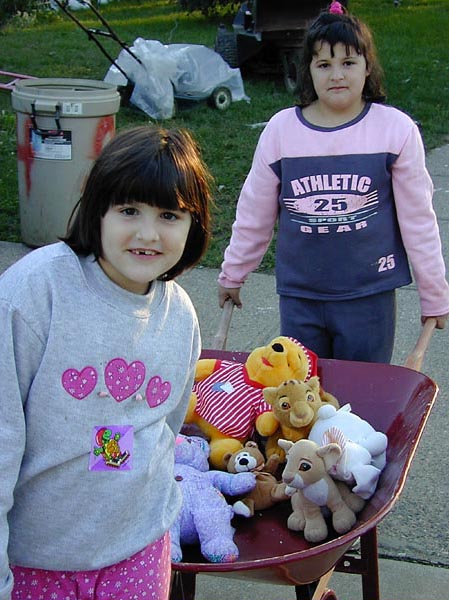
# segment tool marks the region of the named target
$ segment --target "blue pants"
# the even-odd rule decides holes
[[[396,317],[396,305],[395,290],[351,300],[337,301],[324,301],[284,296],[280,296],[281,335],[290,336],[295,338],[317,354],[321,358],[331,358],[343,360],[389,363],[393,352]]]

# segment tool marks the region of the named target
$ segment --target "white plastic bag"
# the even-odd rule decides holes
[[[219,54],[213,50],[202,45],[184,44],[173,44],[166,47],[168,52],[175,60],[177,65],[177,78],[174,83],[176,95],[182,96],[184,95],[201,98],[209,97],[217,87],[226,87],[231,91],[232,101],[249,100],[245,94],[240,69],[230,67]]]
[[[208,98],[217,87],[228,87],[233,101],[243,100],[250,101],[244,91],[240,70],[231,68],[218,53],[202,45],[182,44],[163,45],[159,41],[137,38],[130,50],[140,61],[136,60],[126,49],[121,51],[116,62],[126,74],[128,79],[134,86],[130,101],[139,108],[156,120],[170,119],[174,114],[174,97],[198,99]],[[112,64],[105,77],[105,81],[124,86],[128,81],[116,66]]]
[[[129,81],[134,84],[134,88],[130,100],[135,105],[156,120],[170,119],[173,115],[174,105],[174,94],[172,81],[176,74],[176,63],[168,54],[165,47],[160,42],[153,40],[145,40],[137,37],[130,51],[141,60],[140,64],[130,53],[123,49],[120,53],[116,62],[126,73]],[[117,84],[117,72],[120,74],[123,86],[123,76],[113,64],[105,76],[105,81]]]

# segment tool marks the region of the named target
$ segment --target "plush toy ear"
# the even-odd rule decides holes
[[[314,352],[307,348],[300,342],[293,338],[289,338],[294,344],[293,348],[289,347],[287,350],[289,359],[289,363],[293,366],[297,374],[296,377],[307,381],[311,376],[317,375],[317,367],[318,357]]]
[[[292,441],[283,439],[279,439],[278,441],[278,445],[287,453],[291,448],[294,444]]]
[[[306,380],[309,373],[309,366],[307,356],[302,350],[297,347],[293,347],[289,346],[287,349],[288,360],[289,364],[293,369],[296,377],[300,377],[301,379]]]
[[[229,462],[233,455],[232,453],[228,452],[223,457],[224,464],[227,466]]]
[[[257,443],[252,440],[248,440],[245,444],[244,448],[245,447],[250,448],[254,448],[258,449],[258,447]]]
[[[277,395],[278,389],[277,387],[267,387],[262,390],[265,401],[272,406],[274,402]]]
[[[331,443],[324,446],[319,447],[316,452],[317,456],[321,457],[325,464],[326,471],[329,471],[338,461],[341,456],[342,451],[339,445],[335,443]]]
[[[319,392],[320,388],[320,384],[319,377],[317,376],[312,376],[307,382],[310,386],[315,392]]]

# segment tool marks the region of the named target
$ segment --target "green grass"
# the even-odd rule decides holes
[[[373,29],[386,75],[388,102],[405,110],[420,124],[427,150],[441,145],[448,140],[449,116],[447,29],[449,22],[449,4],[444,0],[403,0],[400,8],[395,8],[392,0],[350,0],[351,10],[366,21]],[[216,111],[203,103],[192,104],[188,110],[182,110],[164,125],[188,127],[202,146],[203,155],[215,178],[215,199],[213,241],[203,262],[204,266],[218,266],[229,237],[239,191],[250,165],[260,129],[250,125],[266,121],[273,113],[293,103],[293,98],[285,91],[281,76],[244,74],[245,90],[252,102],[235,102],[227,112]],[[16,19],[0,32],[1,57],[0,69],[42,77],[54,77],[102,79],[110,65],[108,60],[80,28],[64,15],[53,14],[36,19]],[[199,43],[213,48],[217,25],[230,17],[217,17],[208,19],[199,13],[189,14],[180,11],[174,0],[121,0],[101,7],[101,13],[123,41],[131,44],[137,37],[159,40],[163,43]],[[20,241],[15,148],[15,116],[11,108],[9,93],[0,91],[0,240]],[[122,106],[117,116],[117,129],[149,121],[148,115],[128,106]],[[74,13],[88,27],[102,27],[89,10]],[[272,247],[265,257],[261,269],[271,270],[275,261]],[[115,57],[120,49],[113,41],[101,38],[105,48]]]

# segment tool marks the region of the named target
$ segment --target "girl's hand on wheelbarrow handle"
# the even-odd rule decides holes
[[[449,314],[449,313],[443,315],[432,317],[431,316],[425,317],[421,317],[421,321],[423,325],[425,323],[430,319],[435,319],[436,323],[435,327],[438,329],[444,329],[446,326],[448,320]]]
[[[227,300],[231,300],[233,304],[240,308],[242,307],[242,303],[240,297],[240,287],[235,288],[231,288],[225,287],[221,285],[218,285],[218,292],[219,306],[223,309]]]

